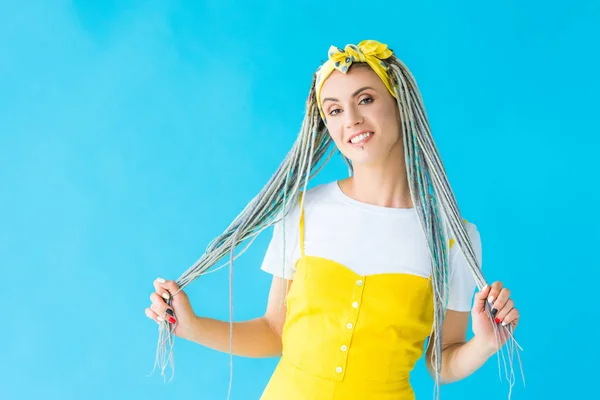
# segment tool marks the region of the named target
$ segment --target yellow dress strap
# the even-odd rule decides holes
[[[305,256],[304,249],[304,208],[302,203],[303,193],[301,192],[299,196],[299,205],[301,208],[301,215],[299,223],[299,236],[300,240],[299,241],[301,256],[303,257]]]

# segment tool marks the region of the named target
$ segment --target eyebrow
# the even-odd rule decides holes
[[[359,89],[352,94],[352,97],[355,97],[363,91],[368,89],[375,90],[371,87],[367,86]],[[322,99],[322,104],[325,104],[326,101],[333,101],[335,102],[340,101],[336,98],[329,97]]]

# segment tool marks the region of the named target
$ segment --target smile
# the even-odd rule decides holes
[[[349,141],[349,143],[356,146],[362,146],[369,141],[374,134],[373,132],[366,132],[353,136]]]

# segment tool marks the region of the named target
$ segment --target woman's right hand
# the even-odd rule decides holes
[[[157,278],[154,282],[155,291],[149,296],[152,303],[145,311],[146,316],[159,324],[165,321],[174,325],[174,335],[185,338],[192,329],[192,325],[196,317],[188,297],[184,291],[178,291],[179,287],[174,281]],[[172,295],[173,293],[177,293],[172,297],[171,308],[166,302]]]

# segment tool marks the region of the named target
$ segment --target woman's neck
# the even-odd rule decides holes
[[[384,207],[395,208],[413,208],[414,206],[411,198],[404,159],[404,155],[390,154],[389,159],[385,163],[374,165],[366,165],[362,164],[354,166],[354,175],[338,182],[340,189],[348,196],[354,199],[365,203]]]

